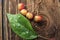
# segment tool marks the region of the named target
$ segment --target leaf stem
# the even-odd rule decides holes
[[[39,35],[37,36],[40,37],[44,39],[49,39],[49,38]]]

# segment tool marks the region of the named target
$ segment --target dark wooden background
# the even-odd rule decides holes
[[[0,40],[2,40],[2,9],[1,0],[0,1]]]
[[[4,12],[3,18],[4,17],[4,21],[3,24],[4,24],[4,31],[3,34],[5,35],[3,36],[4,38],[3,38],[4,40],[24,40],[15,34],[11,29],[6,16],[6,13],[12,13],[12,14],[16,14],[19,13],[19,10],[17,9],[17,4],[23,2],[26,5],[27,9],[29,12],[32,12],[33,14],[35,14],[35,15],[37,14],[39,15],[42,14],[47,16],[49,20],[48,20],[50,23],[48,26],[46,26],[46,28],[36,28],[36,27],[33,27],[37,33],[47,37],[47,35],[44,34],[44,32],[47,32],[48,31],[48,35],[49,33],[53,34],[54,33],[56,34],[52,38],[54,38],[55,40],[60,40],[60,35],[59,35],[60,34],[60,31],[59,30],[60,30],[60,0],[6,0],[4,1],[4,8],[3,8],[4,9],[3,12]],[[1,33],[0,33],[0,40],[3,40],[1,39],[2,38],[2,26],[1,26],[2,25],[2,14],[1,11],[0,11],[0,30],[1,30]],[[35,40],[45,40],[45,39],[39,37],[39,38],[35,39]],[[31,22],[32,24],[34,24],[34,22]],[[50,40],[50,39],[47,39],[47,40]],[[0,10],[1,10],[1,7]],[[35,25],[32,25],[35,26]],[[53,21],[53,23],[52,22]],[[38,29],[40,29],[38,30]],[[43,34],[42,33],[43,33]]]

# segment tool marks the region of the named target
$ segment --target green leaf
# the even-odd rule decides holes
[[[27,18],[26,18],[21,14],[14,14],[16,15],[12,14],[7,14],[8,19],[11,27],[14,32],[22,38],[27,39],[32,39],[37,38],[37,35],[33,29],[32,26]]]
[[[32,39],[22,39],[25,40],[34,40]]]

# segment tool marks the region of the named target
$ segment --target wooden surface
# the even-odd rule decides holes
[[[60,31],[58,32],[58,30],[60,30],[59,28],[60,28],[60,11],[59,11],[60,9],[59,10],[58,3],[60,2],[58,0],[5,0],[5,2],[4,2],[4,11],[3,12],[4,12],[4,38],[5,40],[24,40],[18,36],[11,29],[6,16],[6,13],[12,13],[12,14],[16,14],[19,13],[19,11],[18,12],[17,5],[18,3],[23,2],[27,6],[27,9],[29,12],[32,12],[34,15],[37,15],[37,14],[40,15],[40,14],[43,14],[44,17],[47,16],[47,18],[49,22],[46,23],[49,23],[47,24],[48,26],[44,26],[44,28],[42,26],[39,25],[33,25],[38,23],[33,22],[33,21],[31,21],[32,26],[33,26],[34,30],[40,35],[41,34],[42,36],[44,36],[44,37],[53,36],[52,38],[54,38],[55,40],[60,40],[60,36],[59,36]],[[36,39],[35,40],[45,40],[44,38],[41,38],[39,37]],[[2,20],[0,20],[0,23],[1,23]],[[0,24],[0,27],[1,27],[1,24]],[[46,39],[46,40],[49,40],[49,39]],[[28,6],[29,4],[30,6]],[[35,26],[37,26],[36,28]],[[50,35],[47,34],[50,34]],[[44,16],[44,15],[46,15]],[[1,19],[2,17],[0,19]],[[54,21],[52,22],[52,21]],[[57,30],[57,29],[59,29]],[[56,34],[54,35],[54,34]],[[30,4],[31,4],[31,5]],[[49,25],[48,24],[49,24]],[[2,29],[1,29],[2,30]],[[47,33],[46,33],[47,32]],[[47,35],[48,35],[48,36]]]
[[[1,0],[0,1],[0,40],[2,40],[2,11],[1,8],[2,10],[1,4]]]

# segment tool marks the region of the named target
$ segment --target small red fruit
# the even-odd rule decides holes
[[[25,9],[23,9],[20,11],[22,15],[26,15],[27,14],[27,10]]]
[[[28,19],[32,19],[33,18],[33,14],[29,12],[26,14],[26,16]]]
[[[25,5],[23,3],[19,3],[18,6],[18,10],[20,10],[24,9]]]
[[[38,15],[34,17],[34,21],[36,22],[40,22],[42,20],[42,16],[41,16]]]

